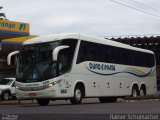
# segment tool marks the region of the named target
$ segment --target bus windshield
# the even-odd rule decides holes
[[[38,82],[57,77],[57,75],[61,75],[69,71],[71,68],[73,58],[77,42],[77,40],[75,39],[64,39],[62,40],[49,42],[47,43],[43,43],[27,45],[23,45],[17,60],[16,76],[16,80],[20,82],[29,83],[34,82]],[[55,62],[53,62],[52,55],[54,49],[59,46],[62,46],[65,45],[69,46],[69,48],[62,50],[58,53],[58,60]]]
[[[17,81],[26,82],[36,82],[41,81],[44,79],[49,79],[55,77],[56,73],[56,64],[52,59],[52,53],[55,48],[60,45],[60,40],[59,42],[55,42],[39,44],[29,45],[23,46],[17,61],[17,65],[16,74]]]

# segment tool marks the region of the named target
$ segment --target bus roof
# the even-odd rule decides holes
[[[152,51],[148,50],[135,47],[121,43],[107,39],[99,37],[97,37],[81,33],[61,33],[59,34],[54,34],[48,35],[32,38],[28,40],[24,41],[22,45],[26,45],[33,44],[43,43],[47,42],[56,41],[64,39],[76,39],[85,40],[85,41],[97,43],[102,44],[113,46],[114,46],[127,49],[138,51],[154,54]]]

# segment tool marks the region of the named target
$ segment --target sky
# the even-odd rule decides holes
[[[5,12],[7,18],[12,21],[16,21],[25,22],[30,24],[30,33],[36,35],[40,35],[55,34],[65,32],[77,32],[84,33],[97,36],[110,36],[133,35],[137,35],[156,34],[160,34],[160,17],[153,16],[133,9],[127,7],[116,3],[110,0],[0,0],[0,6],[4,7],[0,12]],[[160,0],[136,0],[147,6],[151,7],[155,9],[160,9]],[[114,0],[119,2],[123,2],[125,0]],[[160,16],[160,10],[155,14]]]

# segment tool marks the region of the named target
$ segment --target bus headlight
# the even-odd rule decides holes
[[[59,80],[58,80],[48,84],[48,87],[51,87],[61,82],[63,80],[61,79]]]
[[[17,86],[14,88],[19,89],[19,87]]]
[[[47,87],[52,87],[54,85],[51,83],[47,85],[49,86]]]

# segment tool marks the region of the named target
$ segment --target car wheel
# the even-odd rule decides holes
[[[6,101],[9,100],[10,95],[9,94],[8,92],[4,92],[2,96],[4,98],[2,99]]]

